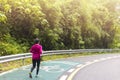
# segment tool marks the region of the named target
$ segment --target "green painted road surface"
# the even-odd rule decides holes
[[[45,61],[47,62],[42,62],[40,67],[40,71],[38,76],[37,78],[35,77],[36,69],[34,70],[32,74],[33,78],[31,79],[28,74],[31,68],[31,65],[22,67],[8,72],[0,74],[0,80],[58,80],[60,76],[63,76],[61,75],[65,73],[64,72],[79,64],[80,64],[80,63],[68,61]]]

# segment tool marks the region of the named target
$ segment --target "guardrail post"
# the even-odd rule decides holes
[[[25,65],[25,59],[23,57],[22,61],[22,65]]]
[[[25,55],[23,55],[22,64],[23,65],[25,65]]]
[[[68,55],[69,55],[70,58],[71,56],[72,51],[71,53],[72,49],[69,49],[69,51],[70,51]]]

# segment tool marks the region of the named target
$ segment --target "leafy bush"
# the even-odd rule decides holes
[[[4,40],[0,42],[1,43],[0,46],[0,56],[8,55],[21,53],[26,51],[27,47],[26,47],[21,44],[21,45],[16,42],[15,39],[8,34],[4,36]]]

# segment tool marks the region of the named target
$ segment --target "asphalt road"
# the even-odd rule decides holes
[[[76,75],[75,75],[73,80],[120,80],[120,58],[114,58],[116,59],[111,59],[107,60],[92,64],[88,66],[87,66],[79,71]]]
[[[45,61],[41,63],[40,67],[40,71],[38,77],[39,78],[35,78],[35,74],[36,70],[32,73],[33,77],[32,79],[29,78],[28,74],[30,70],[31,66],[31,65],[21,67],[21,68],[16,69],[0,74],[0,80],[116,80],[120,80],[120,54],[102,54],[98,55],[88,56],[74,57],[63,59],[49,61]]]
[[[70,70],[68,71],[63,75],[62,75],[60,80],[120,80],[120,54],[105,54],[103,55],[87,56],[82,57],[72,58],[65,59],[65,60],[78,62],[81,63],[80,65],[76,66],[73,67],[73,70],[72,68],[70,73]]]

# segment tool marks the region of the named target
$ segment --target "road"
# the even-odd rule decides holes
[[[26,66],[13,70],[0,74],[0,80],[116,80],[120,80],[120,76],[119,78],[120,72],[120,54],[100,54],[102,55],[85,56],[79,57],[75,57],[63,59],[51,61],[48,61],[42,62],[40,69],[39,77],[37,78],[34,77],[35,75],[35,71],[37,70],[34,70],[33,75],[32,73],[33,77],[34,78],[30,79],[28,76],[29,70],[30,72],[31,65]]]
[[[74,58],[64,59],[70,61],[81,62],[81,64],[80,64],[76,66],[75,66],[69,70],[60,77],[60,80],[120,80],[120,54],[106,54],[102,55],[98,55],[92,56],[80,57]]]
[[[81,71],[77,71],[79,72],[75,75],[73,80],[120,80],[120,58],[115,58],[117,59],[112,59],[99,62],[100,63],[95,63],[86,67],[85,68],[80,70]]]

